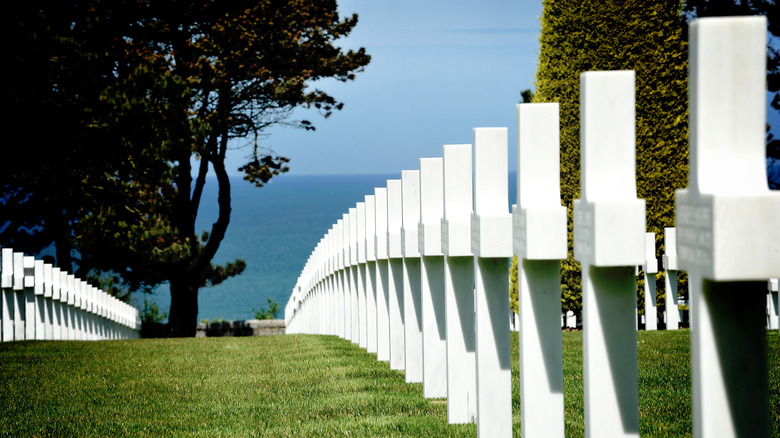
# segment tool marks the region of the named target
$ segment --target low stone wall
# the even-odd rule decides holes
[[[201,323],[197,324],[196,333],[196,337],[212,337],[235,336],[259,336],[278,335],[285,334],[285,324],[284,319],[264,320],[251,319],[251,320],[232,321]]]

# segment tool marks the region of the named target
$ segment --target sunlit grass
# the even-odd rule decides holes
[[[273,337],[174,339],[102,342],[29,342],[0,344],[0,436],[436,436],[475,436],[475,425],[446,425],[446,403],[423,399],[421,384],[406,385],[403,375],[351,343],[334,337],[290,335]],[[685,436],[691,434],[689,331],[638,333],[640,420],[641,436]],[[563,332],[566,436],[583,435],[582,337],[580,332]],[[780,436],[780,335],[769,333],[771,423],[773,436]],[[513,405],[515,437],[521,433],[517,345],[517,333],[512,334]]]

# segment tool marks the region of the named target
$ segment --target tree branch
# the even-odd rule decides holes
[[[204,186],[205,186],[206,177],[208,170],[208,165],[209,161],[206,156],[201,156],[198,175],[195,182],[195,186],[193,190],[191,203],[192,207],[191,214],[196,217],[201,199]]]

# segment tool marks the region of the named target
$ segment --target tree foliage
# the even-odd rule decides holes
[[[596,70],[636,70],[636,172],[638,197],[647,200],[647,229],[656,233],[659,251],[663,251],[663,228],[674,225],[674,190],[687,186],[687,46],[680,2],[676,0],[631,1],[569,0],[544,0],[543,5],[539,61],[533,102],[556,102],[560,104],[561,144],[561,196],[569,214],[569,257],[562,262],[562,310],[581,310],[581,267],[573,260],[572,235],[572,201],[580,197],[580,141],[579,76],[582,72]]]
[[[279,311],[279,305],[276,301],[271,298],[267,298],[268,308],[262,307],[258,310],[253,308],[253,311],[256,319],[263,320],[267,320],[274,319]]]
[[[510,278],[509,276],[510,286],[509,290],[510,296],[510,308],[515,314],[519,314],[519,297],[518,274],[518,258],[516,255],[512,257],[510,268]]]
[[[241,167],[247,181],[259,186],[288,169],[287,158],[276,155],[259,141],[267,127],[280,124],[310,130],[315,128],[310,121],[290,119],[296,107],[315,107],[325,118],[342,107],[341,101],[309,85],[323,77],[348,82],[370,61],[364,49],[345,51],[333,44],[350,33],[357,22],[357,15],[340,18],[334,0],[237,0],[232,2],[160,0],[75,0],[68,2],[14,2],[10,31],[16,42],[8,58],[13,77],[0,91],[2,102],[18,111],[5,119],[6,129],[24,129],[32,147],[13,146],[21,152],[16,159],[2,161],[2,211],[7,220],[0,232],[1,241],[32,253],[54,242],[59,266],[70,270],[75,262],[80,274],[118,279],[129,291],[152,287],[163,281],[170,282],[172,298],[169,321],[177,335],[195,335],[198,288],[218,284],[246,267],[241,259],[219,267],[211,263],[231,219],[231,190],[224,158],[238,140],[251,147],[247,163]],[[212,171],[218,186],[218,219],[205,234],[194,228],[207,175]],[[72,261],[75,249],[81,256]]]

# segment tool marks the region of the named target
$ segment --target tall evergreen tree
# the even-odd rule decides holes
[[[544,0],[541,20],[540,51],[533,102],[558,102],[560,106],[561,134],[561,197],[569,213],[569,258],[562,263],[562,309],[578,312],[581,308],[581,267],[573,260],[572,217],[572,201],[580,196],[580,136],[579,77],[582,72],[597,70],[636,70],[636,172],[638,197],[646,200],[648,230],[656,233],[659,251],[663,251],[663,228],[674,225],[674,190],[687,186],[687,48],[684,22],[681,14],[682,4],[679,0],[631,0],[627,1],[605,0]]]

